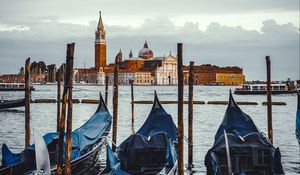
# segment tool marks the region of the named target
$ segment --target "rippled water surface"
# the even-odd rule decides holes
[[[296,95],[278,95],[272,97],[272,101],[282,101],[288,104],[285,106],[273,106],[274,147],[280,147],[284,169],[287,174],[296,174],[300,172],[300,151],[295,135]],[[194,154],[195,174],[205,174],[204,158],[207,151],[212,145],[214,140],[214,135],[222,119],[227,106],[225,105],[209,105],[194,105]],[[0,144],[5,143],[15,152],[22,150],[24,146],[24,106],[10,110],[0,111]],[[56,104],[33,104],[31,106],[31,134],[33,129],[38,129],[41,133],[45,133],[56,130]],[[118,132],[117,144],[120,144],[131,132],[131,121],[130,86],[121,86],[119,92],[119,109]],[[266,100],[266,96],[242,96],[234,95],[236,101],[251,101],[258,102],[260,105],[246,105],[240,106],[243,111],[251,116],[258,128],[267,134],[267,111],[266,106],[262,106],[261,103]],[[160,100],[177,100],[177,86],[152,86],[148,87],[142,86],[135,86],[135,100],[153,100],[154,90],[157,90]],[[194,100],[212,101],[213,100],[228,100],[228,90],[235,87],[222,87],[194,86]],[[94,104],[74,104],[73,117],[73,129],[80,127],[95,111],[98,106]],[[84,99],[98,99],[99,90],[104,94],[104,86],[74,86],[73,98]],[[45,85],[43,86],[35,86],[36,90],[32,94],[32,99],[43,98],[56,98],[56,86]],[[151,109],[152,105],[135,104],[135,125],[137,129],[143,124]],[[0,96],[4,99],[16,99],[24,97],[24,92],[0,92]],[[174,122],[177,123],[177,104],[162,105],[173,117]],[[185,135],[187,136],[187,105],[184,105],[184,112]],[[112,114],[112,87],[109,87],[109,98],[108,107]],[[185,100],[188,99],[187,87],[185,87]],[[185,146],[185,155],[187,155],[187,143]]]

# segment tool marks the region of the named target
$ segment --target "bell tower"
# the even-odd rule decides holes
[[[95,33],[95,67],[98,71],[100,68],[101,67],[106,66],[106,32],[105,32],[103,23],[101,15],[101,11],[99,11],[99,19],[97,29]]]

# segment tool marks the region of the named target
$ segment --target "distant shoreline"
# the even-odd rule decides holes
[[[73,86],[104,86],[106,85],[92,84],[73,84]],[[235,86],[240,86],[238,85],[202,85],[198,84],[193,86],[215,86],[226,87],[226,86],[230,87]],[[134,84],[134,86],[174,86],[174,87],[179,85],[148,85]],[[52,86],[57,85],[56,83],[50,84],[40,84],[32,83],[32,85],[37,86],[35,85],[40,86]],[[119,84],[119,86],[130,86],[130,84]],[[113,86],[111,83],[109,86]],[[184,85],[187,86],[189,85]]]

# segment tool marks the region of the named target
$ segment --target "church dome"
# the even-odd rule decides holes
[[[148,48],[148,45],[146,40],[144,46],[141,50],[140,50],[138,55],[139,57],[144,59],[148,59],[153,57],[153,53],[152,50]]]

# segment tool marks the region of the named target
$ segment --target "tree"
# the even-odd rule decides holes
[[[45,63],[46,62],[40,61],[39,60],[38,64],[40,68],[40,69],[42,72],[40,73],[45,73],[47,69],[47,67]]]
[[[26,72],[24,72],[24,67],[21,67],[19,73],[21,75],[22,75]]]

